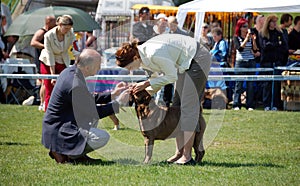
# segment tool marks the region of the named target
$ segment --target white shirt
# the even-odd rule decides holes
[[[142,67],[149,70],[153,72],[163,73],[165,75],[152,78],[150,78],[150,86],[147,90],[151,93],[157,92],[163,86],[170,83],[174,83],[177,79],[177,72],[182,73],[188,69],[189,69],[192,60],[195,55],[197,48],[197,43],[195,39],[191,37],[178,34],[163,34],[152,38],[147,41],[143,44],[138,47],[139,53],[141,57],[142,61]]]

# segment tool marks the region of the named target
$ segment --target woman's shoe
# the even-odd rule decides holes
[[[183,163],[173,162],[177,165],[189,165],[193,166],[197,164],[196,163],[192,157],[191,160],[190,160],[187,162]]]

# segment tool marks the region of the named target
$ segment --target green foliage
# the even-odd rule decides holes
[[[174,150],[174,140],[156,142],[152,163],[148,165],[142,165],[143,152],[143,138],[139,131],[136,119],[129,115],[134,112],[132,108],[127,108],[125,113],[118,114],[119,117],[128,117],[121,120],[121,131],[112,131],[113,124],[108,117],[100,121],[99,127],[108,131],[111,136],[110,142],[98,152],[94,152],[89,155],[95,158],[101,158],[107,163],[88,165],[64,165],[56,164],[48,155],[48,150],[43,147],[41,143],[42,121],[43,113],[37,111],[37,106],[28,106],[0,105],[0,185],[134,185],[300,185],[300,137],[299,112],[267,112],[256,110],[252,112],[244,110],[238,111],[226,110],[222,128],[213,142],[207,147],[205,156],[202,164],[194,166],[188,166],[168,165],[160,162],[171,156]],[[204,110],[204,116],[208,119],[211,110]],[[132,151],[128,151],[129,145],[141,147],[137,149],[135,147]],[[115,141],[124,142],[126,149],[120,145]],[[109,162],[114,160],[116,163]]]

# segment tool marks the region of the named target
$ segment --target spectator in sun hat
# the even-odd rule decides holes
[[[133,31],[132,33],[133,39],[138,39],[139,43],[142,43],[146,41],[154,36],[153,25],[151,24],[150,17],[151,19],[150,9],[147,7],[142,7],[139,11],[139,21],[134,24],[133,27]]]
[[[155,19],[156,21],[154,26],[153,29],[156,35],[162,34],[169,33],[169,31],[167,17],[165,14],[161,13],[159,14],[155,17]]]

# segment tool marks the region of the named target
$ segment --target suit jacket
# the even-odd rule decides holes
[[[88,91],[85,79],[83,75],[76,65],[74,65],[65,69],[60,75],[55,85],[50,99],[48,108],[43,119],[42,136],[42,143],[44,146],[52,151],[67,155],[80,155],[84,151],[87,141],[87,137],[80,131],[84,129],[88,130],[92,127],[97,127],[99,118],[102,118],[119,111],[119,105],[116,101],[111,102],[111,97],[110,93],[100,95],[98,94],[92,94]],[[105,104],[97,107],[96,104]]]
[[[44,36],[44,44],[45,48],[43,49],[39,58],[40,62],[41,61],[48,66],[54,66],[55,64],[55,56],[60,56],[67,67],[70,65],[70,58],[68,52],[69,48],[73,43],[75,39],[75,34],[74,36],[73,30],[71,30],[67,33],[64,35],[63,48],[60,43],[60,41],[59,43],[56,33],[58,28],[57,26],[47,32]]]

